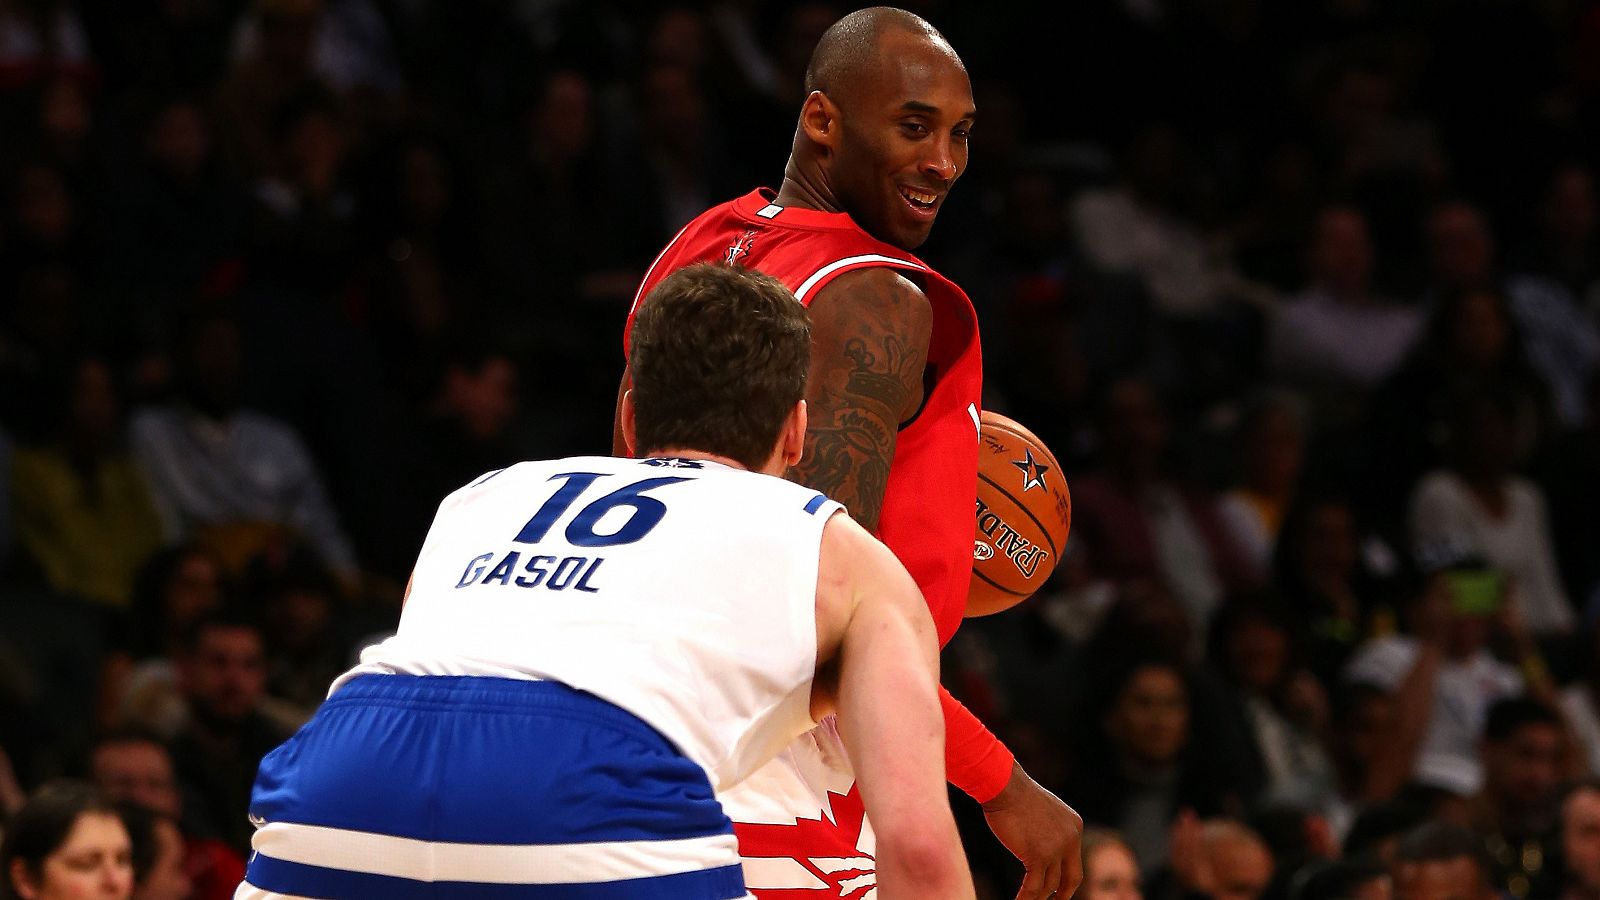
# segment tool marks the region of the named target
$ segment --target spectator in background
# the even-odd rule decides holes
[[[1522,270],[1557,281],[1583,308],[1595,311],[1600,300],[1600,221],[1597,217],[1596,185],[1592,169],[1584,163],[1573,161],[1556,166],[1549,175],[1539,209],[1538,229],[1523,249],[1520,260]]]
[[[1390,304],[1374,293],[1375,252],[1364,213],[1353,206],[1333,205],[1319,211],[1306,255],[1310,286],[1281,310],[1272,325],[1269,339],[1268,370],[1275,379],[1302,386],[1331,401],[1348,403],[1348,395],[1371,389],[1396,369],[1421,332],[1422,319],[1415,310]],[[1353,411],[1333,404],[1326,411],[1345,417]]]
[[[87,357],[63,362],[44,406],[54,419],[44,442],[17,451],[10,473],[18,540],[53,592],[117,608],[128,606],[136,573],[160,546],[160,522],[142,474],[126,448],[122,408],[110,369],[102,358]]]
[[[305,546],[296,546],[281,560],[258,559],[246,579],[245,592],[260,611],[265,648],[266,684],[263,711],[286,733],[304,724],[324,699],[333,680],[350,666],[351,646],[343,637],[337,586]]]
[[[1182,485],[1168,473],[1169,425],[1166,412],[1153,387],[1146,381],[1130,378],[1113,382],[1105,392],[1101,413],[1105,464],[1100,472],[1078,479],[1073,485],[1076,535],[1084,541],[1093,570],[1116,581],[1150,576],[1162,580],[1182,603],[1193,623],[1207,623],[1225,593],[1250,585],[1249,568],[1228,537],[1210,496]],[[1197,634],[1197,647],[1204,646],[1203,634]]]
[[[28,2],[24,0],[0,0],[0,91],[37,81],[59,72],[85,76],[93,70],[94,61],[84,26],[73,4],[66,2]]]
[[[1261,836],[1244,824],[1231,819],[1214,819],[1202,821],[1191,812],[1184,812],[1173,822],[1171,880],[1181,893],[1174,896],[1215,900],[1258,900],[1266,893],[1274,874],[1274,859]]]
[[[1451,416],[1460,397],[1496,390],[1515,401],[1514,461],[1527,460],[1555,429],[1548,386],[1526,361],[1516,326],[1503,295],[1487,288],[1450,292],[1439,299],[1432,311],[1426,337],[1399,372],[1386,381],[1378,393],[1368,425],[1369,443],[1359,481],[1369,509],[1386,521],[1403,521],[1403,505],[1419,477],[1448,460],[1443,436],[1450,432]]]
[[[221,125],[222,143],[232,168],[250,180],[283,172],[272,137],[272,123],[280,108],[296,92],[315,82],[312,56],[322,16],[321,0],[255,0],[250,4],[255,13],[256,39],[241,58],[235,60],[217,88],[214,101]]]
[[[1556,823],[1556,796],[1560,781],[1565,738],[1560,717],[1530,699],[1501,700],[1490,709],[1481,742],[1485,776],[1482,789],[1472,803],[1474,826],[1496,866],[1496,882],[1515,898],[1530,897],[1554,848],[1545,844]]]
[[[194,540],[213,550],[230,569],[238,572],[251,557],[267,548],[286,544],[297,534],[308,542],[342,582],[352,583],[358,575],[353,551],[326,496],[318,469],[298,436],[289,426],[267,415],[240,408],[239,396],[244,363],[239,326],[225,311],[215,309],[194,314],[184,323],[177,354],[179,397],[174,403],[137,412],[131,424],[133,449],[149,480],[170,542]]]
[[[1082,837],[1083,879],[1076,897],[1082,900],[1142,900],[1141,879],[1137,862],[1131,850],[1116,832],[1102,828],[1090,827],[1085,830]]]
[[[1232,690],[1233,715],[1247,734],[1245,741],[1264,775],[1264,785],[1255,802],[1262,807],[1284,806],[1321,813],[1332,805],[1335,794],[1334,770],[1324,746],[1329,713],[1326,693],[1314,675],[1298,665],[1301,655],[1295,652],[1290,614],[1268,595],[1241,594],[1222,605],[1212,623],[1210,663]]]
[[[1273,558],[1273,588],[1300,617],[1304,631],[1308,666],[1326,684],[1332,684],[1360,641],[1391,632],[1396,628],[1394,612],[1383,605],[1384,598],[1362,564],[1362,536],[1355,512],[1347,498],[1340,493],[1317,490],[1302,495],[1285,514]]]
[[[1465,827],[1435,822],[1427,824],[1406,835],[1399,844],[1393,869],[1396,900],[1495,900],[1497,893],[1492,883],[1492,868],[1477,837]]]
[[[116,802],[132,803],[158,816],[158,832],[168,823],[175,823],[180,834],[181,872],[194,891],[193,900],[229,900],[244,875],[244,859],[217,838],[207,836],[207,826],[186,813],[178,787],[173,760],[167,746],[151,733],[126,730],[110,733],[100,739],[90,751],[89,777],[106,796]]]
[[[1104,272],[1137,275],[1159,311],[1170,316],[1194,316],[1215,312],[1239,280],[1226,259],[1209,246],[1204,232],[1189,220],[1183,166],[1188,157],[1178,130],[1169,123],[1155,123],[1141,130],[1117,157],[1125,166],[1118,183],[1085,190],[1072,201],[1069,214],[1075,237],[1091,263]]]
[[[1560,701],[1560,709],[1578,745],[1572,749],[1579,755],[1590,774],[1600,778],[1600,619],[1590,619],[1586,635],[1582,636],[1577,656],[1585,662],[1576,679],[1562,689]]]
[[[1435,660],[1421,656],[1395,691],[1362,681],[1339,686],[1329,750],[1336,777],[1336,795],[1324,812],[1334,839],[1350,853],[1356,852],[1354,828],[1359,818],[1393,801],[1411,776],[1433,703]]]
[[[171,819],[135,805],[122,804],[119,810],[121,818],[129,833],[134,867],[134,887],[131,900],[195,900],[194,886],[185,872],[185,852],[182,838],[176,825]]]
[[[1241,465],[1241,484],[1222,495],[1217,504],[1218,512],[1232,540],[1255,570],[1255,581],[1262,583],[1268,580],[1278,535],[1299,486],[1305,451],[1305,426],[1302,412],[1291,396],[1286,394],[1269,394],[1259,398],[1247,409],[1238,426],[1239,458]]]
[[[1556,281],[1523,275],[1502,275],[1497,267],[1495,242],[1488,222],[1479,210],[1463,202],[1445,202],[1432,209],[1427,224],[1428,257],[1436,291],[1503,291],[1507,305],[1518,326],[1527,360],[1551,388],[1554,407],[1565,427],[1581,426],[1587,416],[1582,394],[1589,377],[1600,362],[1600,335],[1595,324],[1582,316],[1573,297]]]
[[[506,352],[477,343],[463,343],[446,350],[422,418],[405,441],[416,450],[395,460],[394,482],[411,486],[405,492],[391,492],[385,499],[386,512],[380,524],[382,539],[374,542],[375,570],[402,583],[408,576],[441,499],[486,472],[507,467],[521,458],[509,432],[519,407],[518,366]]]
[[[1497,616],[1474,596],[1465,596],[1452,577],[1460,573],[1441,570],[1432,573],[1408,609],[1410,632],[1371,639],[1358,650],[1343,673],[1347,683],[1369,683],[1396,695],[1400,708],[1396,719],[1401,725],[1426,723],[1420,733],[1395,735],[1397,748],[1416,740],[1414,779],[1466,798],[1481,788],[1483,775],[1477,747],[1489,710],[1496,701],[1523,694],[1525,681],[1518,670],[1497,660],[1487,649],[1493,630],[1507,628],[1506,616]]]
[[[335,94],[313,82],[291,93],[275,110],[271,120],[271,141],[279,162],[272,172],[255,183],[248,237],[252,281],[316,300],[326,300],[348,285],[357,253],[357,196],[346,180],[345,168],[349,149],[345,109]]]
[[[238,853],[248,853],[253,829],[246,814],[250,793],[261,757],[284,740],[290,733],[271,721],[259,710],[265,695],[265,670],[263,640],[258,627],[236,614],[219,612],[195,624],[178,663],[178,682],[188,706],[189,718],[173,742],[172,753],[178,775],[193,788],[202,813],[219,827],[219,835]]]
[[[219,268],[236,259],[243,246],[247,199],[233,173],[226,170],[215,154],[213,127],[205,107],[195,98],[182,94],[166,94],[150,103],[139,120],[139,153],[132,172],[112,184],[108,211],[110,222],[110,276],[118,286],[115,319],[140,366],[135,376],[145,393],[166,387],[171,375],[158,351],[168,349],[170,328],[180,301],[194,295]]]
[[[1091,703],[1075,721],[1095,723],[1078,734],[1079,748],[1069,767],[1065,795],[1070,796],[1086,822],[1112,827],[1124,835],[1147,877],[1169,863],[1169,822],[1183,808],[1208,816],[1243,807],[1239,792],[1222,774],[1216,748],[1195,739],[1189,680],[1179,667],[1164,661],[1126,660],[1115,673],[1100,673]]]
[[[1493,390],[1458,397],[1452,412],[1449,442],[1450,467],[1427,474],[1412,492],[1410,522],[1411,539],[1420,558],[1445,553],[1480,558],[1506,576],[1525,624],[1536,636],[1547,637],[1570,633],[1577,621],[1558,574],[1544,496],[1535,483],[1513,474],[1516,451],[1516,398],[1508,393]]]
[[[7,824],[0,852],[0,896],[10,900],[47,900],[51,898],[91,898],[95,900],[129,900],[134,889],[131,839],[116,807],[84,782],[56,781],[39,788]]]
[[[1556,887],[1552,894],[1558,900],[1600,900],[1600,782],[1591,777],[1571,785],[1561,798],[1558,838],[1559,848]]]
[[[103,665],[99,720],[104,729],[134,725],[170,738],[181,727],[186,713],[177,685],[175,661],[190,626],[223,604],[225,577],[222,566],[211,554],[190,544],[160,551],[148,560],[135,582],[131,613],[122,645],[109,654]]]
[[[1392,879],[1384,866],[1375,860],[1359,858],[1354,860],[1340,860],[1306,870],[1296,878],[1288,900],[1394,900]]]

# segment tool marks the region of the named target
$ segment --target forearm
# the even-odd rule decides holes
[[[939,697],[945,725],[945,767],[948,781],[980,803],[991,801],[1005,788],[1011,777],[1015,759],[1010,750],[970,711],[941,686]]]

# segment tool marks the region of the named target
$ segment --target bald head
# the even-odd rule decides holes
[[[949,43],[923,19],[899,9],[877,7],[852,13],[828,28],[815,50],[807,74],[807,92],[779,200],[832,212],[845,212],[870,235],[905,250],[915,248],[925,241],[944,198],[965,169],[968,158],[968,135],[976,112],[968,73]]]
[[[960,67],[960,59],[948,42],[930,23],[913,13],[893,7],[871,7],[848,14],[833,24],[821,37],[813,53],[805,74],[805,92],[821,91],[838,103],[845,103],[849,95],[865,83],[875,80],[885,56],[880,52],[885,40],[890,37],[915,39],[931,45],[948,55]]]

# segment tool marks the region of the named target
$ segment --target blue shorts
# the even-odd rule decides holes
[[[481,677],[367,675],[343,685],[298,733],[262,759],[249,810],[258,827],[242,891],[317,898],[383,897],[398,900],[492,898],[720,900],[746,897],[733,830],[702,769],[643,721],[616,706],[558,683]]]

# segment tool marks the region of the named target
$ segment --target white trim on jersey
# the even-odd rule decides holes
[[[823,266],[804,281],[795,292],[796,298],[804,302],[808,294],[821,281],[833,273],[844,267],[869,263],[887,263],[927,271],[927,267],[914,261],[874,254],[868,254],[841,259]]]
[[[731,865],[738,859],[736,838],[731,834],[676,840],[599,842],[575,844],[481,844],[434,842],[374,833],[292,823],[269,823],[256,831],[251,847],[262,855],[290,862],[420,881],[474,882],[496,884],[563,884],[604,882],[710,869]]]
[[[629,316],[634,314],[644,294],[644,286],[650,283],[656,268],[671,249],[675,246],[695,220],[692,220],[681,228],[667,244],[654,260],[643,277],[630,307]]]

